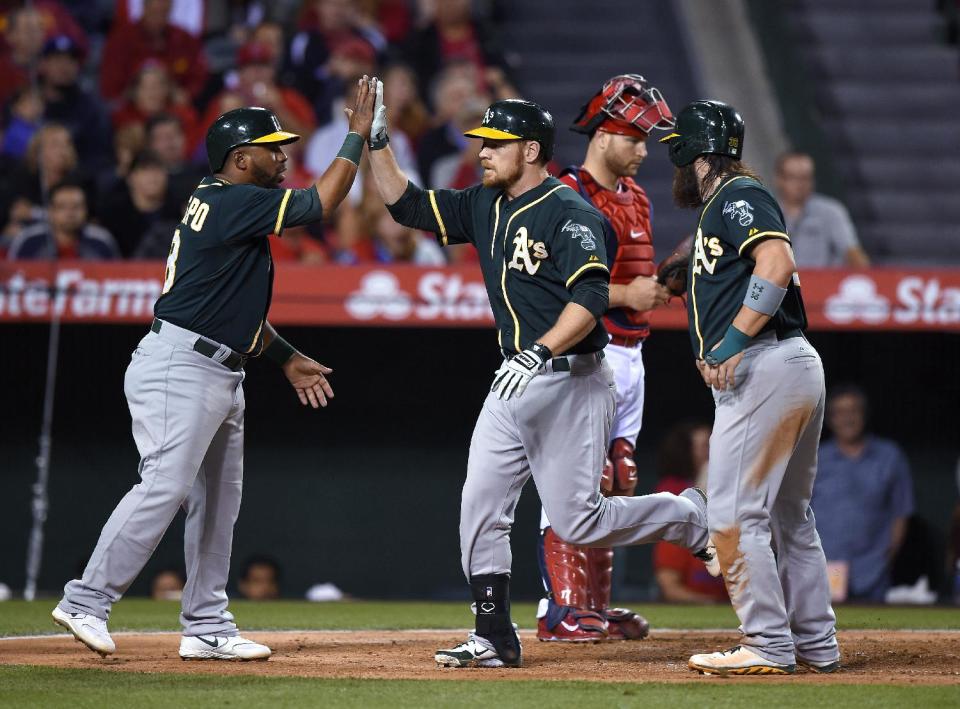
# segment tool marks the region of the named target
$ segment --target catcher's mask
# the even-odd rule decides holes
[[[598,129],[611,133],[641,137],[645,137],[654,129],[666,130],[674,127],[675,121],[670,109],[659,90],[651,86],[643,76],[636,74],[622,74],[609,79],[598,92],[583,107],[570,129],[576,132],[591,135]]]

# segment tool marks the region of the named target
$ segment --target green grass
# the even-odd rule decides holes
[[[511,708],[574,707],[673,707],[729,707],[740,709],[746,706],[806,707],[815,705],[835,707],[955,707],[960,700],[958,687],[754,684],[710,680],[695,684],[659,684],[503,681],[495,682],[395,680],[344,680],[128,673],[99,670],[61,670],[32,667],[0,667],[0,706],[93,708],[194,706],[297,707],[444,707],[485,706]]]
[[[362,601],[315,604],[302,601],[282,601],[261,603],[234,601],[230,605],[242,629],[255,630],[292,629],[300,630],[355,629],[465,628],[473,624],[467,604],[454,602],[404,602]],[[888,629],[960,629],[960,612],[953,608],[838,607],[838,624],[841,629],[883,628]],[[703,629],[708,628],[737,628],[737,620],[729,606],[641,605],[630,606],[647,617],[653,628]],[[111,630],[178,630],[178,603],[132,598],[123,600],[115,606],[110,622]],[[0,603],[0,636],[63,632],[52,623],[49,614],[55,604],[53,599],[35,602],[15,601]],[[513,605],[513,618],[524,628],[534,628],[535,603],[517,603]]]

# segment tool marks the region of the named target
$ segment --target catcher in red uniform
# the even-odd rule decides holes
[[[657,282],[651,233],[650,204],[643,189],[632,179],[647,154],[646,139],[652,129],[670,129],[676,124],[663,96],[640,75],[628,74],[613,76],[585,106],[571,128],[590,137],[583,165],[565,169],[560,178],[604,214],[608,223],[608,254],[615,255],[610,281],[610,303],[604,321],[611,338],[605,353],[616,374],[617,406],[607,460],[601,482],[601,493],[607,496],[633,496],[637,483],[637,469],[633,459],[635,442],[641,426],[644,391],[642,344],[649,333],[648,311],[666,303],[671,293]],[[587,548],[566,543],[554,533],[545,514],[541,515],[540,560],[542,578],[547,594],[538,608],[538,639],[545,641],[582,642],[641,639],[650,631],[645,618],[627,609],[610,607],[613,555],[611,548]]]

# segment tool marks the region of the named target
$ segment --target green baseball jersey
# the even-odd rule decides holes
[[[154,307],[154,316],[229,346],[237,352],[258,354],[262,330],[270,305],[274,272],[268,238],[271,233],[281,237],[284,228],[313,222],[322,218],[322,207],[317,189],[269,189],[247,184],[232,184],[220,178],[208,177],[201,182],[191,197],[182,221],[175,230],[167,263],[162,293]]]
[[[777,239],[789,241],[780,207],[768,189],[756,180],[745,176],[734,176],[725,180],[702,209],[691,254],[688,308],[690,336],[696,357],[703,358],[721,340],[743,303],[755,263],[750,257],[751,251],[762,240]],[[785,332],[806,328],[807,322],[799,285],[799,278],[795,272],[779,309],[761,331]]]
[[[419,192],[419,202],[411,211],[416,214],[407,220],[407,226],[435,232],[441,245],[471,243],[476,247],[502,350],[513,354],[528,348],[552,327],[571,298],[571,290],[581,278],[600,278],[608,283],[609,273],[601,214],[572,189],[551,176],[538,186],[510,201],[502,190],[477,185],[464,190],[430,190]],[[593,330],[569,351],[575,353],[602,351],[609,339],[599,320]]]

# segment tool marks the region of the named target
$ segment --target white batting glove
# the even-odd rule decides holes
[[[542,372],[546,362],[552,356],[549,349],[539,343],[535,343],[531,348],[526,349],[508,360],[496,371],[491,391],[495,392],[498,398],[505,401],[513,397],[519,398],[531,380],[537,375]]]
[[[374,108],[374,114],[369,143],[369,149],[374,150],[381,149],[387,145],[389,141],[387,134],[386,108],[383,104],[383,81],[376,80],[377,84]]]

